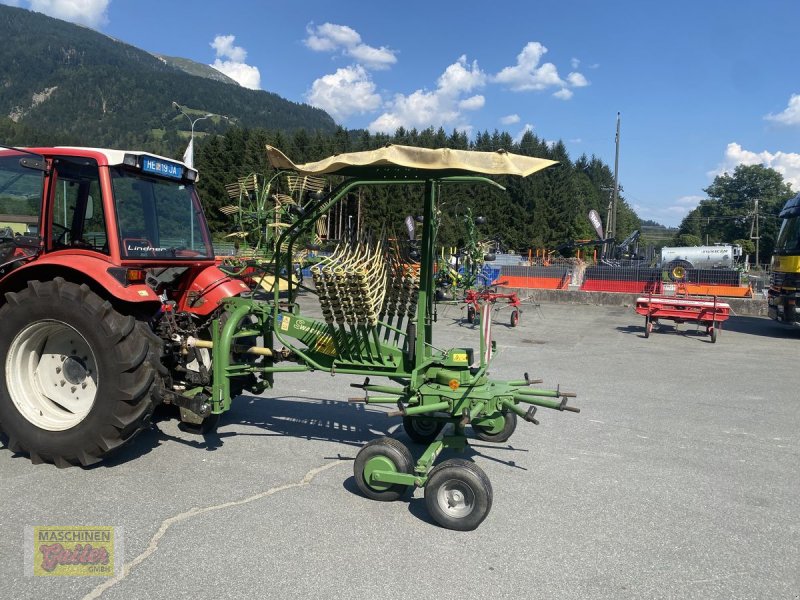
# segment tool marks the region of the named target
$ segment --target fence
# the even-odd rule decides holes
[[[669,278],[665,269],[643,264],[643,261],[622,260],[598,264],[574,258],[550,258],[534,257],[530,259],[517,255],[507,254],[497,254],[497,260],[483,264],[478,280],[479,284],[518,289],[551,289],[555,290],[576,289],[583,291],[632,293],[636,294],[663,293],[665,284],[670,290],[675,282]],[[731,297],[749,297],[760,292],[767,285],[765,276],[756,276],[752,273],[746,275],[737,269],[687,269],[679,286],[690,295],[713,295]],[[218,256],[233,254],[233,244],[214,244]],[[308,274],[305,268],[304,275]]]
[[[579,289],[583,291],[595,291],[633,293],[660,293],[662,289],[662,269],[638,265],[596,265],[587,267]]]
[[[556,289],[568,289],[571,280],[572,264],[561,264],[537,265],[505,265],[500,267],[498,276],[491,282],[504,287],[515,288]]]

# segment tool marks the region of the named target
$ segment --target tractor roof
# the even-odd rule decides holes
[[[338,154],[317,162],[296,165],[279,150],[271,146],[267,146],[267,155],[271,165],[275,168],[292,170],[302,174],[315,175],[331,174],[350,175],[361,175],[370,170],[376,171],[400,168],[436,173],[478,173],[488,175],[512,175],[527,176],[558,163],[556,161],[514,154],[501,150],[494,152],[467,151],[443,148],[439,149],[431,149],[399,145],[388,145],[382,148],[368,151]]]
[[[133,150],[122,150],[86,147],[66,146],[57,146],[53,147],[28,147],[20,149],[30,152],[47,156],[59,155],[92,158],[96,160],[99,166],[115,166],[125,164],[125,155],[146,156],[153,157],[168,162],[178,164],[196,173],[196,169],[191,169],[182,161],[143,151]],[[14,150],[14,148],[9,148],[6,150]]]

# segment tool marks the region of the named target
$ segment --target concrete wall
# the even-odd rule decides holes
[[[638,297],[647,296],[644,294],[636,294],[605,292],[586,292],[575,290],[519,289],[515,290],[521,298],[530,298],[533,302],[616,306],[633,307]],[[726,302],[730,307],[734,315],[767,316],[767,300],[761,296],[752,298],[719,298],[720,301]]]

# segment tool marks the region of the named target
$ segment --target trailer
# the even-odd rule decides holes
[[[686,296],[658,296],[650,295],[637,298],[635,310],[639,314],[645,316],[645,337],[648,338],[660,320],[668,320],[677,323],[694,322],[700,327],[704,325],[706,334],[711,336],[711,343],[716,343],[718,332],[722,327],[722,323],[729,318],[730,310],[729,304],[719,301],[716,296],[709,298],[690,298]]]
[[[684,281],[687,269],[714,268],[724,268],[733,269],[742,255],[742,246],[734,244],[719,244],[708,246],[662,247],[660,265],[665,271],[671,281]]]

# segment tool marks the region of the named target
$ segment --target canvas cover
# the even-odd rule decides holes
[[[399,145],[390,145],[374,150],[339,154],[316,162],[296,165],[279,150],[271,146],[267,146],[267,154],[269,162],[274,168],[292,170],[304,175],[317,175],[332,174],[358,167],[403,167],[431,171],[460,171],[490,175],[512,175],[527,176],[558,163],[557,161],[513,154],[502,150],[494,152],[485,152],[448,149],[431,149]]]

